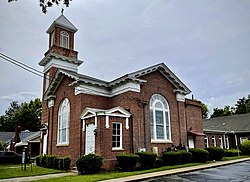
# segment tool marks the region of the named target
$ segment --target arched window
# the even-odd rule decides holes
[[[67,32],[63,31],[61,31],[60,36],[60,46],[68,49],[69,47],[69,34]]]
[[[162,95],[158,94],[155,94],[151,97],[150,102],[150,124],[151,138],[151,142],[162,142],[171,141],[171,137],[170,118],[169,106],[167,102],[167,101]]]
[[[222,136],[219,136],[219,144],[220,148],[223,148],[223,141]]]
[[[54,34],[54,30],[51,35],[51,41],[50,45],[53,46],[54,44],[54,39],[55,35]]]
[[[64,99],[59,108],[58,115],[58,134],[57,143],[60,144],[69,144],[69,136],[70,118],[70,104],[68,98]]]

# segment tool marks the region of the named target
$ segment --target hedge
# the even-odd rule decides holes
[[[247,140],[242,143],[240,148],[243,155],[250,155],[250,140]]]
[[[181,153],[180,162],[181,164],[185,164],[191,162],[192,157],[192,153],[190,152],[185,151],[187,150],[180,150],[179,152]]]
[[[163,164],[166,165],[175,165],[180,163],[181,153],[182,152],[164,152],[162,156]]]
[[[145,169],[149,169],[154,168],[155,163],[157,156],[157,154],[150,152],[139,152],[135,153],[139,156],[139,161],[141,165],[141,168]]]
[[[190,148],[189,151],[190,152],[192,153],[192,160],[191,160],[192,162],[203,163],[207,161],[209,153],[207,150],[199,148]]]
[[[103,159],[102,157],[95,154],[90,154],[82,156],[81,157],[77,159],[76,163],[77,169],[80,174],[94,174],[99,172],[100,171],[103,164]]]
[[[218,147],[208,147],[204,149],[207,150],[209,153],[208,160],[212,161],[214,160],[218,161],[222,159],[224,155],[224,150],[222,148]]]
[[[130,171],[134,170],[136,165],[139,160],[139,156],[135,154],[120,154],[116,156],[117,162],[118,167],[119,167],[124,171]]]
[[[232,157],[237,156],[242,153],[240,152],[242,151],[240,151],[237,149],[227,149],[225,150],[224,151],[224,156],[228,157]]]
[[[65,170],[69,170],[70,168],[71,159],[70,156],[61,157],[61,158],[58,157],[54,155],[40,155],[35,158],[36,164],[38,166],[44,167],[47,168],[56,169]]]

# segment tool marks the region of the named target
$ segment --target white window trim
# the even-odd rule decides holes
[[[60,105],[58,113],[58,124],[57,141],[57,146],[65,146],[69,145],[69,135],[70,119],[70,103],[68,99],[66,99],[68,98],[64,99]],[[60,128],[60,124],[62,121],[62,116],[61,118],[62,113],[62,109],[65,107],[69,107],[65,109],[67,109],[68,110],[67,115],[67,119],[65,129],[66,127],[66,141],[64,142],[62,142],[62,137],[61,139],[62,133],[62,128]]]
[[[46,91],[49,86],[50,78],[50,72],[48,71],[45,76],[45,89]]]
[[[215,148],[216,146],[216,139],[215,135],[212,135],[212,144]]]
[[[120,122],[112,122],[112,136],[113,138],[113,124],[119,124],[120,126],[120,147],[113,147],[112,145],[112,150],[123,150],[123,141],[122,143],[123,138],[122,125],[122,123]],[[113,143],[113,139],[112,138],[112,143]]]
[[[220,146],[219,147],[223,149],[223,140],[222,136],[219,136],[219,142]]]
[[[205,145],[205,147],[209,147],[209,139],[207,135],[205,135],[204,140],[206,140]]]
[[[60,34],[60,45],[61,47],[69,49],[69,36],[68,32],[64,31],[61,31]],[[65,37],[65,42],[63,41],[64,39]]]
[[[150,102],[150,111],[153,110],[153,123],[154,135],[152,139],[151,137],[151,143],[172,143],[171,138],[171,127],[170,114],[169,105],[167,101],[164,96],[163,96],[159,94],[155,94],[151,97]],[[164,121],[163,125],[164,129],[164,139],[157,139],[156,126],[156,109],[159,111],[163,111],[163,121]],[[166,120],[166,112],[168,112],[169,131],[169,139],[167,139]],[[160,109],[155,107],[155,106],[157,102],[160,102],[162,104],[163,108],[164,109]],[[167,106],[167,108],[164,108],[164,103],[162,102],[165,102]]]
[[[54,37],[55,38],[54,30],[51,35],[51,42],[50,43],[51,47],[54,45],[55,41]]]
[[[227,135],[225,135],[225,148],[228,149],[229,149],[229,140]]]

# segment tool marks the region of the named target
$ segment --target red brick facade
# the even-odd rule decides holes
[[[48,94],[48,92],[45,88],[45,80],[43,86],[44,100],[42,104],[42,123],[48,125],[48,131],[47,154],[52,154],[61,156],[70,155],[73,160],[72,165],[75,165],[75,161],[80,155],[85,154],[85,140],[86,134],[82,125],[85,124],[96,123],[93,117],[85,119],[84,123],[81,119],[82,112],[87,108],[93,108],[107,110],[120,106],[132,115],[128,118],[129,128],[126,128],[126,118],[117,116],[110,116],[108,122],[109,128],[106,127],[107,124],[105,115],[96,116],[97,126],[95,132],[95,153],[104,157],[106,167],[113,167],[115,163],[116,155],[122,153],[134,153],[145,147],[147,151],[153,151],[153,147],[158,147],[158,154],[160,154],[169,147],[174,146],[188,146],[188,131],[194,131],[198,133],[202,133],[202,116],[201,107],[197,101],[191,100],[187,100],[178,101],[176,87],[165,74],[157,69],[136,78],[145,81],[140,84],[140,91],[129,90],[109,97],[96,94],[91,94],[83,93],[75,94],[76,89],[70,84],[76,80],[66,75],[61,76],[56,87],[54,88],[53,93]],[[151,97],[155,94],[160,94],[166,99],[169,106],[171,138],[170,142],[159,142],[155,143],[151,142],[150,119],[150,109],[149,105]],[[66,145],[58,145],[58,114],[60,105],[65,98],[69,99],[70,107],[69,143]],[[118,122],[122,123],[122,150],[112,150],[112,122]],[[204,147],[204,136],[195,136],[195,147]],[[59,69],[52,67],[50,70],[50,84],[56,80],[56,73]],[[57,53],[68,56],[61,49],[56,49]],[[69,44],[72,49],[68,51],[74,52],[72,42]],[[59,34],[59,29],[56,29],[56,35]],[[54,49],[50,46],[49,52]],[[73,41],[73,34],[71,34],[71,40]],[[52,99],[53,104],[49,104]],[[55,37],[55,41],[59,40]]]

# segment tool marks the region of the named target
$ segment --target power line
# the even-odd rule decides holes
[[[43,78],[44,76],[39,74],[42,74],[40,73],[44,74],[43,73],[37,70],[33,68],[32,68],[29,66],[25,64],[15,60],[15,59],[9,57],[1,53],[0,52],[0,57],[5,60],[23,69],[36,75]]]

